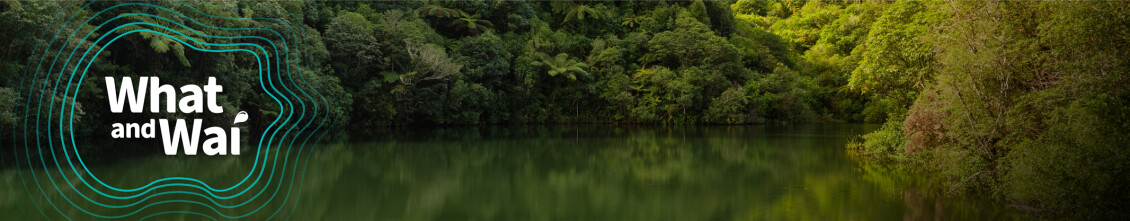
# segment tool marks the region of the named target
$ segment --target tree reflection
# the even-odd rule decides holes
[[[660,128],[610,126],[498,127],[449,128],[394,132],[357,141],[320,146],[309,155],[310,164],[297,187],[302,189],[298,203],[272,202],[272,207],[284,207],[284,215],[300,220],[545,220],[671,220],[742,219],[775,220],[905,219],[914,220],[1003,218],[1009,211],[977,203],[975,199],[943,199],[918,189],[931,187],[905,170],[870,164],[859,165],[841,151],[848,139],[875,127],[862,125],[803,125],[787,127],[751,126]],[[3,175],[6,194],[0,206],[5,214],[21,209],[26,213],[35,213],[26,202],[14,172],[6,171]],[[231,177],[246,171],[247,162],[232,159],[224,168],[205,169],[171,168],[185,174],[213,178]],[[169,167],[144,170],[125,170],[109,173],[121,177],[145,177],[168,172]],[[104,166],[107,170],[156,162],[141,161]]]

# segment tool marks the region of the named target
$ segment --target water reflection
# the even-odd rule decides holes
[[[1014,218],[1009,211],[975,199],[945,199],[925,194],[930,185],[912,174],[878,165],[859,165],[843,153],[848,138],[877,128],[872,125],[846,125],[830,124],[781,127],[747,126],[668,128],[589,126],[475,127],[377,131],[361,140],[321,146],[313,152],[302,185],[297,204],[279,205],[294,213],[281,216],[299,220],[739,220],[858,220],[879,219],[930,220]],[[0,212],[11,215],[15,209],[37,219],[16,175],[8,170],[2,174],[4,195]],[[249,159],[231,158],[208,164],[223,164],[225,168],[179,170],[197,177],[220,178],[236,177],[249,170]],[[159,163],[143,159],[102,166],[109,176],[145,178],[166,168],[121,169]],[[167,218],[199,219],[188,214],[174,214]],[[184,166],[199,162],[187,159]]]

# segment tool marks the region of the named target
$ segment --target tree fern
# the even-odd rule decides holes
[[[586,17],[593,18],[600,18],[597,10],[587,5],[579,4],[573,6],[567,13],[562,23],[565,23],[575,19],[579,21],[585,21]]]
[[[416,12],[423,16],[429,16],[442,18],[459,17],[467,17],[467,13],[457,9],[451,9],[436,5],[425,5],[416,9]]]
[[[451,25],[459,29],[464,30],[472,34],[477,35],[485,31],[493,25],[487,20],[480,19],[477,14],[473,16],[465,16],[452,21]]]
[[[590,74],[584,68],[588,68],[588,64],[569,58],[567,54],[563,53],[558,54],[555,56],[551,57],[547,54],[543,53],[537,53],[536,56],[538,60],[531,63],[536,66],[544,66],[550,68],[547,72],[549,76],[553,76],[562,75],[572,80],[576,80],[578,75],[586,75]]]

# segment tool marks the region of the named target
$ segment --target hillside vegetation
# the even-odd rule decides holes
[[[1089,218],[1127,215],[1130,113],[1130,2],[978,2],[700,1],[598,1],[512,1],[346,2],[290,1],[162,4],[179,11],[201,10],[210,14],[240,18],[263,16],[281,18],[296,26],[305,47],[290,49],[302,53],[302,78],[324,89],[334,128],[363,133],[369,128],[391,126],[556,123],[684,124],[735,124],[821,122],[883,122],[882,129],[862,137],[849,148],[869,160],[912,166],[947,178],[948,194],[984,194],[1022,209],[1055,216],[1082,214]],[[257,87],[253,58],[197,52],[161,36],[139,35],[124,38],[95,60],[90,73],[76,97],[76,137],[103,136],[92,132],[109,122],[129,121],[128,117],[109,114],[100,76],[159,76],[171,85],[197,83],[206,76],[216,76],[225,87],[220,103],[228,109],[248,111],[252,130],[265,127],[282,109]],[[60,11],[88,15],[114,4],[102,1],[80,10],[82,4],[50,1],[4,1],[0,11],[0,115],[3,132],[22,122],[28,101],[44,82],[25,82],[24,71],[44,40],[34,37],[61,27],[53,15]],[[201,19],[201,23],[218,26],[286,28],[266,21]],[[265,15],[237,8],[275,8],[288,10],[290,14]],[[88,39],[65,45],[65,49],[93,47]],[[142,21],[171,25],[146,17],[128,17],[119,22]],[[230,116],[204,116],[210,122],[227,122]],[[251,30],[224,30],[222,34],[252,34]],[[169,12],[148,10],[159,15],[177,17]],[[101,16],[92,20],[96,24],[113,17]],[[87,30],[94,27],[63,27]],[[232,39],[211,39],[223,43]]]

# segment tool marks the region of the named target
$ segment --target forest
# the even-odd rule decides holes
[[[277,8],[305,44],[301,51],[302,77],[324,88],[334,130],[360,135],[379,127],[509,124],[631,124],[676,126],[714,124],[882,123],[881,129],[853,140],[846,149],[866,160],[926,171],[943,178],[949,195],[972,194],[989,196],[1004,204],[1043,216],[1130,217],[1130,147],[1130,3],[1113,1],[1060,2],[984,1],[695,1],[344,1],[190,2],[162,4],[179,11],[202,10],[210,14],[241,18],[261,16],[240,8]],[[219,103],[227,109],[248,111],[252,128],[263,128],[281,109],[257,88],[253,58],[197,52],[159,34],[126,37],[91,63],[94,75],[157,76],[170,85],[184,85],[215,75],[225,86]],[[37,46],[46,42],[33,36],[59,28],[51,25],[57,11],[93,13],[115,4],[111,2],[5,1],[0,7],[0,129],[8,133],[27,117],[21,114],[36,82],[21,81]],[[90,86],[75,94],[76,121],[75,137],[94,136],[94,126],[134,119],[109,114],[100,76],[69,84]],[[252,20],[204,20],[200,23],[230,27],[272,26]],[[147,9],[116,9],[176,17],[172,12]],[[129,17],[117,22],[139,21],[169,23],[151,18]],[[93,47],[90,42],[75,42],[66,49]],[[105,31],[87,25],[71,29]],[[13,143],[14,135],[0,138],[4,143]],[[225,30],[230,35],[254,30]]]

